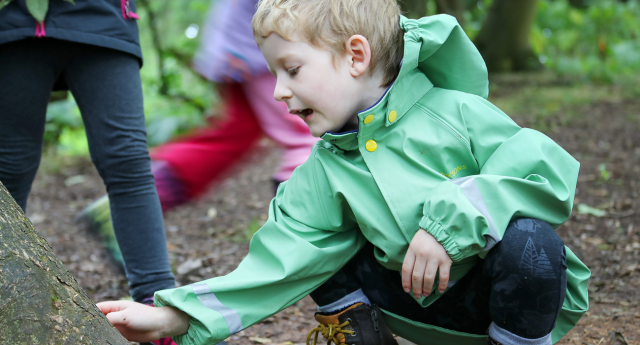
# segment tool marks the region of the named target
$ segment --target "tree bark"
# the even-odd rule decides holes
[[[0,343],[18,345],[47,344],[99,344],[126,345],[130,344],[109,322],[54,253],[46,241],[37,234],[33,226],[0,182]]]
[[[404,15],[411,19],[418,19],[427,15],[427,2],[430,0],[400,0],[399,3]]]
[[[436,0],[437,10],[438,14],[447,14],[455,17],[460,25],[460,26],[464,27],[464,17],[465,5],[463,0]]]
[[[487,18],[474,42],[484,59],[490,72],[513,71],[529,70],[540,67],[540,63],[533,52],[529,40],[529,35],[535,17],[537,6],[537,0],[495,0],[488,12]]]

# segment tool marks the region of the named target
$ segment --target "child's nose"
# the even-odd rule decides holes
[[[283,101],[292,97],[292,91],[287,87],[283,85],[279,82],[277,82],[274,91],[274,98],[278,101]]]

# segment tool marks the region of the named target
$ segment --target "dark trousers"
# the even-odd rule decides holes
[[[91,157],[106,186],[109,197],[114,230],[125,261],[126,271],[134,301],[153,295],[156,290],[174,288],[174,278],[170,270],[162,214],[151,171],[147,146],[139,63],[133,55],[105,48],[47,38],[23,40],[0,45],[0,179],[21,207],[26,210],[27,198],[40,162],[48,101],[54,84],[59,77],[64,78],[80,109],[85,126]]]
[[[342,269],[310,295],[318,305],[328,305],[361,288],[371,302],[388,311],[415,321],[465,333],[484,335],[492,321],[502,328],[518,336],[529,339],[540,338],[552,332],[566,294],[566,261],[563,241],[557,235],[550,225],[542,221],[530,219],[521,219],[510,223],[501,242],[491,249],[487,256],[442,296],[428,307],[422,308],[411,295],[403,291],[400,272],[389,270],[378,263],[373,254],[373,245],[368,244]]]

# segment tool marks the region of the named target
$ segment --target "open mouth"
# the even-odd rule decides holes
[[[291,110],[290,113],[301,117],[302,119],[307,120],[309,116],[310,116],[313,114],[313,110],[309,108],[305,109],[299,110]]]

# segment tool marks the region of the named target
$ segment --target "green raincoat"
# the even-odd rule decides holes
[[[520,128],[504,113],[487,101],[488,83],[486,67],[479,53],[453,18],[443,15],[415,20],[401,19],[405,42],[404,59],[398,78],[379,102],[358,114],[360,130],[343,133],[326,133],[315,146],[308,161],[296,169],[289,181],[282,184],[270,205],[268,222],[251,239],[249,254],[231,274],[175,289],[159,291],[155,296],[156,306],[175,306],[191,316],[188,333],[173,338],[179,344],[214,344],[286,308],[311,292],[338,271],[369,241],[374,245],[376,258],[388,269],[399,271],[413,235],[421,228],[432,234],[444,247],[453,261],[450,281],[460,280],[500,240],[510,220],[525,217],[540,219],[557,228],[570,217],[580,163],[547,136],[531,129]],[[573,327],[588,308],[587,283],[591,272],[567,247],[567,288],[565,301],[553,332],[553,341],[557,341]],[[385,320],[394,333],[418,344],[485,344],[486,337],[447,330],[416,322],[385,311]],[[434,285],[433,294],[415,301],[425,308],[441,296]]]

